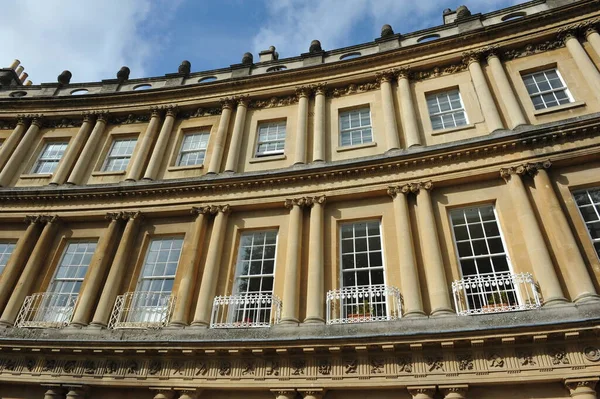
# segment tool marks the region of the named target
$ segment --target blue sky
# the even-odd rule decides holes
[[[311,40],[319,38],[325,50],[371,41],[378,36],[382,25],[389,22],[397,33],[406,33],[442,24],[442,10],[466,4],[473,13],[490,11],[525,2],[520,0],[251,0],[45,0],[22,0],[3,4],[3,22],[0,26],[0,37],[13,40],[3,40],[2,65],[6,66],[15,58],[19,58],[34,84],[53,82],[62,70],[67,69],[73,73],[72,82],[95,81],[114,78],[120,67],[127,64],[131,70],[131,77],[159,76],[176,71],[181,61],[186,59],[192,62],[192,72],[220,68],[239,62],[244,52],[249,51],[257,57],[259,51],[275,45],[282,58],[297,55],[307,51]]]

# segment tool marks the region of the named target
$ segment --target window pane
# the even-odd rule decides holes
[[[555,68],[544,71],[526,75],[522,77],[535,109],[542,109],[556,106],[562,104],[568,103],[573,101],[567,88],[558,71]]]
[[[178,237],[153,239],[150,244],[147,252],[140,279],[137,286],[136,291],[150,291],[158,293],[169,293],[171,292],[182,248],[183,238]]]
[[[259,125],[258,130],[259,131],[257,145],[256,156],[279,154],[283,153],[284,151],[286,135],[286,121],[282,121],[278,122],[270,122]]]
[[[67,245],[52,281],[49,286],[48,292],[60,294],[77,294],[80,286],[85,276],[97,244],[94,242],[72,242]],[[80,284],[75,284],[76,281]]]
[[[340,146],[358,145],[372,142],[372,137],[370,113],[370,108],[365,108],[361,109],[341,112],[339,117],[340,123]]]

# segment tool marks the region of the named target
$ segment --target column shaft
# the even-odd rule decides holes
[[[129,264],[128,261],[132,252],[141,218],[143,218],[139,212],[125,215],[128,219],[116,253],[101,294],[91,325],[98,327],[107,327],[109,319],[114,303],[122,285],[126,270]]]
[[[232,136],[227,157],[225,171],[228,172],[235,172],[237,169],[241,144],[243,137],[243,132],[245,124],[247,107],[247,99],[242,99],[238,101]]]
[[[492,95],[481,66],[478,60],[474,59],[469,59],[469,69],[472,80],[484,115],[485,121],[489,131],[492,132],[499,129],[503,129],[504,127]]]
[[[408,73],[404,73],[398,77],[399,99],[401,114],[401,118],[405,142],[406,148],[409,148],[416,145],[421,145],[421,140],[419,134],[418,122],[414,105],[411,92]]]
[[[298,90],[299,99],[298,110],[298,116],[296,138],[295,147],[294,164],[306,164],[306,148],[307,134],[308,112],[309,93],[308,90]]]
[[[117,246],[121,228],[121,214],[110,214],[106,216],[111,220],[108,227],[100,239],[89,266],[89,270],[86,276],[86,281],[79,295],[77,303],[71,323],[71,325],[78,326],[86,326],[89,322],[94,305],[97,303],[98,295],[107,273],[113,255]]]
[[[86,115],[78,132],[72,142],[69,144],[61,162],[53,176],[50,185],[61,185],[65,182],[79,154],[87,139],[92,127],[90,119]]]
[[[231,115],[231,102],[228,101],[223,103],[222,111],[218,127],[209,165],[208,173],[219,173],[221,166],[225,143],[227,138],[228,128]]]
[[[144,175],[144,179],[150,180],[154,180],[157,176],[164,157],[175,121],[175,108],[170,108],[167,112],[155,146],[154,147],[151,157]]]
[[[156,137],[160,122],[160,115],[158,111],[154,110],[144,135],[137,151],[130,165],[126,180],[133,181],[139,180],[142,176],[143,170],[146,165],[151,150]]]
[[[208,326],[210,323],[212,305],[216,290],[218,279],[224,240],[226,231],[229,207],[225,205],[217,214],[214,221],[205,265],[203,273],[194,317],[193,326]]]
[[[417,265],[414,252],[414,249],[408,205],[407,196],[410,191],[405,186],[405,190],[400,189],[393,189],[393,203],[397,226],[396,230],[397,238],[401,284],[401,291],[403,299],[405,311],[404,317],[414,317],[425,316],[421,294]]]
[[[567,277],[566,282],[571,297],[575,302],[596,297],[596,291],[567,219],[561,207],[547,172],[544,168],[539,168],[534,178],[536,188],[540,192],[543,204],[548,208],[551,217],[544,220],[544,224],[547,228],[548,233],[554,236],[555,240],[553,246],[561,268],[562,273]]]
[[[199,261],[202,245],[201,241],[203,232],[205,228],[207,217],[203,209],[196,209],[197,215],[194,223],[193,230],[189,240],[188,256],[182,266],[181,274],[182,276],[179,283],[179,287],[176,296],[176,302],[170,324],[177,326],[183,326],[188,325],[188,318],[192,302],[192,295],[194,291],[194,284],[197,279]]]
[[[25,131],[25,123],[22,118],[18,120],[17,125],[10,135],[3,144],[0,148],[0,168],[4,167],[4,166],[19,143]]]
[[[83,179],[83,175],[87,169],[92,158],[98,147],[106,126],[107,122],[104,115],[99,115],[93,129],[81,153],[77,159],[74,167],[67,180],[67,184],[77,185],[82,183]]]
[[[431,315],[435,316],[453,313],[450,300],[449,291],[444,268],[433,210],[429,189],[424,187],[429,183],[417,190],[417,207],[419,230],[424,266],[429,294],[431,310]]]
[[[26,155],[31,152],[32,148],[31,147],[41,127],[41,121],[38,119],[34,119],[23,137],[12,154],[4,167],[0,172],[0,186],[6,187],[12,180],[16,172],[23,162]]]
[[[326,143],[325,145],[326,123],[326,110],[325,91],[324,87],[318,87],[315,92],[315,109],[313,143],[313,162],[321,161],[325,161],[325,151]]]
[[[317,323],[322,324],[325,322],[324,313],[325,302],[324,281],[324,257],[323,250],[324,234],[323,230],[324,226],[324,219],[323,212],[325,196],[313,198],[310,214],[308,261],[307,300],[307,314],[304,323]]]
[[[500,172],[507,181],[507,184],[510,191],[513,202],[513,208],[517,214],[517,219],[522,230],[534,274],[539,283],[544,300],[544,306],[565,302],[565,299],[549,253],[545,242],[534,213],[532,205],[529,199],[523,182],[520,176],[514,173],[510,174],[504,170]]]
[[[498,88],[500,96],[506,108],[511,123],[510,128],[513,129],[518,126],[527,124],[527,121],[523,112],[513,91],[505,71],[499,58],[497,55],[493,53],[489,55],[487,60],[493,76]]]
[[[586,38],[598,56],[600,56],[600,34],[595,29],[591,28],[586,31]]]
[[[399,138],[395,112],[391,81],[391,76],[381,76],[380,82],[383,116],[385,128],[386,141],[387,145],[386,149],[389,150],[400,148]]]
[[[577,37],[571,34],[567,34],[565,38],[565,44],[570,53],[582,74],[590,86],[593,92],[600,98],[600,73],[577,38]]]
[[[40,232],[42,226],[37,217],[32,217],[27,219],[29,224],[23,236],[17,242],[14,251],[10,257],[3,271],[0,275],[0,311],[4,306],[13,292],[13,288],[23,269],[27,260],[30,255],[39,236]]]
[[[286,207],[290,208],[289,222],[286,253],[286,265],[283,294],[282,313],[281,324],[295,324],[299,323],[299,305],[298,300],[299,296],[300,258],[300,250],[302,234],[302,207],[304,204],[304,198],[297,200],[286,200]]]
[[[39,276],[42,268],[47,259],[51,245],[56,236],[56,232],[58,224],[57,217],[49,217],[49,219],[43,229],[41,234],[9,299],[0,319],[0,325],[12,326],[16,319],[19,311],[27,295],[31,294],[32,286],[40,280]]]

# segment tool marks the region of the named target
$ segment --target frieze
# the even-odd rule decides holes
[[[185,119],[202,117],[220,115],[222,111],[222,108],[212,107],[200,107],[192,111],[183,111],[178,114],[180,118]]]
[[[534,55],[536,54],[554,50],[565,46],[564,40],[558,38],[541,43],[533,44],[528,44],[522,47],[508,50],[503,53],[503,58],[506,60],[512,60],[518,58]]]
[[[45,120],[44,123],[44,127],[49,128],[68,128],[81,126],[82,122],[82,120],[76,120],[68,118],[61,118],[63,119],[49,120]]]
[[[354,94],[376,90],[380,88],[380,81],[378,80],[362,83],[354,83],[341,87],[331,89],[327,92],[327,96],[336,98],[344,96]]]
[[[13,130],[17,125],[18,120],[0,120],[0,130]]]
[[[298,102],[298,95],[294,94],[289,96],[279,96],[281,97],[274,96],[270,98],[266,99],[255,99],[249,102],[249,108],[259,109],[264,108],[272,108],[292,105]]]
[[[442,76],[454,74],[468,70],[468,65],[462,62],[441,67],[437,66],[433,68],[425,70],[415,71],[411,71],[409,74],[410,79],[417,81],[440,77]]]
[[[110,119],[110,123],[117,125],[125,124],[129,124],[142,123],[149,122],[151,115],[149,114],[129,114],[125,116],[112,116]]]

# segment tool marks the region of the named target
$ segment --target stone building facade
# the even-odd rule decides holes
[[[444,25],[402,35],[386,25],[375,41],[342,49],[323,50],[317,40],[301,56],[279,60],[274,47],[218,71],[192,72],[188,62],[163,77],[130,80],[128,68],[122,68],[115,79],[85,84],[70,83],[71,72],[62,72],[56,84],[24,85],[15,64],[0,71],[0,398],[6,398],[339,398],[596,398],[596,383],[600,375],[599,305],[600,271],[600,3],[596,0],[536,0],[487,14],[473,14],[465,7],[444,12]]]

